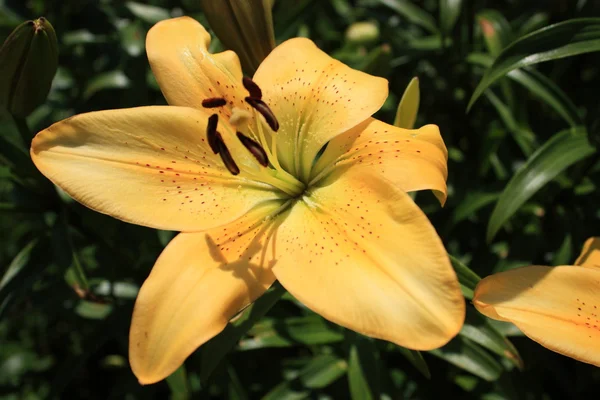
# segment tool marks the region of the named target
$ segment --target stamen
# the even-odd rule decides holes
[[[260,88],[252,79],[247,77],[243,77],[243,85],[245,88],[249,93],[250,97],[252,97],[258,99],[262,99],[262,92]]]
[[[207,98],[202,101],[202,106],[205,108],[214,108],[221,107],[227,104],[227,100],[224,98]]]
[[[263,167],[268,167],[269,163],[268,157],[265,151],[259,143],[241,133],[242,132],[237,132],[237,136],[240,141],[257,160]]]
[[[220,155],[223,162],[226,167],[232,175],[238,175],[241,171],[233,159],[229,151],[224,142],[220,133],[216,132],[216,139]]]
[[[277,132],[279,128],[279,124],[275,116],[271,110],[265,102],[259,99],[251,97],[246,97],[245,101],[257,111],[264,117],[267,123],[274,132]]]
[[[207,140],[209,145],[215,154],[219,154],[219,148],[217,139],[217,135],[219,135],[217,131],[218,119],[218,114],[213,114],[208,118],[207,135]]]

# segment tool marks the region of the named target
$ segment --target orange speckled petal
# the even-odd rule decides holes
[[[595,268],[600,268],[600,238],[596,237],[593,237],[586,240],[580,255],[576,261],[575,260],[575,265],[584,267]]]
[[[331,176],[320,188],[312,189],[304,201],[297,202],[283,220],[275,234],[279,258],[272,271],[286,289],[309,308],[336,323],[363,334],[390,341],[408,348],[426,350],[442,346],[458,333],[464,321],[465,303],[456,277],[440,239],[426,217],[405,192],[394,187],[390,182],[375,175],[352,169],[341,175]]]
[[[201,108],[201,103],[203,99],[215,97],[224,97],[228,102],[228,106],[234,106],[248,108],[243,100],[247,93],[242,85],[242,71],[238,57],[233,51],[227,51],[216,54],[209,53],[210,35],[202,25],[190,17],[181,17],[162,21],[153,26],[148,33],[146,40],[146,50],[152,70],[166,99],[171,105]],[[224,118],[230,116],[230,107],[226,107],[218,110]]]
[[[265,102],[270,106],[280,123],[277,146],[281,164],[289,171],[303,178],[308,178],[314,158],[323,145],[336,136],[350,129],[368,118],[382,106],[388,94],[387,81],[350,68],[318,49],[313,42],[305,38],[294,38],[283,43],[273,50],[260,66],[253,79],[262,87]]]
[[[55,124],[38,134],[32,142],[31,157],[40,171],[78,201],[95,210],[131,223],[162,229],[184,231],[198,231],[225,224],[241,216],[260,202],[277,197],[266,184],[250,180],[245,172],[235,177],[224,168],[222,160],[210,150],[206,140],[207,113],[189,108],[165,106],[103,111],[78,115]],[[245,169],[257,163],[235,137],[223,135],[237,163]],[[232,130],[223,123],[219,129]]]
[[[374,119],[370,120],[333,139],[320,159],[314,169],[313,176],[317,175],[332,165],[342,168],[353,166],[376,172],[392,182],[406,192],[421,190],[432,190],[443,206],[447,196],[446,180],[447,176],[447,150],[436,125],[427,125],[415,130],[409,130],[396,127]]]
[[[239,311],[258,298],[276,280],[270,268],[270,254],[263,245],[268,237],[268,226],[259,222],[279,205],[272,203],[229,225],[204,233],[181,233],[169,244],[158,259],[150,275],[141,288],[135,305],[130,332],[129,354],[132,370],[142,384],[149,384],[162,380],[176,370],[194,350],[223,330],[229,320]]]
[[[581,268],[570,266],[549,267],[541,266],[527,266],[491,275],[480,281],[475,291],[473,303],[480,312],[493,319],[512,322],[527,336],[551,350],[584,362],[600,366],[600,270],[593,268]]]

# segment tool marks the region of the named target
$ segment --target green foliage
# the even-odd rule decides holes
[[[277,43],[294,36],[308,36],[328,53],[355,68],[389,79],[391,96],[376,117],[405,128],[437,123],[448,148],[449,198],[443,209],[429,193],[418,193],[415,199],[431,219],[447,248],[468,304],[467,320],[459,335],[443,348],[423,353],[351,333],[311,312],[277,285],[230,323],[224,331],[194,353],[176,373],[160,384],[140,387],[127,362],[129,325],[135,297],[158,255],[174,234],[125,224],[82,207],[47,181],[33,166],[27,153],[32,134],[59,120],[81,112],[166,103],[152,75],[144,51],[146,32],[155,22],[178,15],[191,15],[206,25],[198,0],[83,1],[75,0],[0,0],[0,41],[23,21],[45,16],[53,25],[59,42],[59,66],[47,100],[24,120],[0,110],[0,381],[0,399],[83,398],[222,398],[243,399],[266,398],[437,398],[446,396],[469,399],[514,398],[593,398],[600,381],[597,369],[548,351],[527,339],[511,324],[493,322],[476,313],[469,301],[481,276],[526,264],[571,264],[587,236],[597,235],[600,167],[596,147],[600,142],[597,86],[600,81],[600,8],[594,1],[548,2],[485,2],[470,0],[411,1],[391,0],[274,1],[273,18]],[[367,22],[376,28],[366,41],[350,41],[345,33],[353,23]],[[210,45],[215,52],[224,48],[217,38]]]

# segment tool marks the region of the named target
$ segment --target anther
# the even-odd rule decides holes
[[[241,172],[239,168],[233,159],[220,134],[217,131],[216,136],[216,140],[221,158],[224,164],[228,170],[232,175],[237,175]]]
[[[215,154],[219,154],[219,148],[217,140],[217,135],[219,135],[217,131],[218,119],[218,114],[213,114],[208,118],[207,133],[207,140],[209,145],[214,153]]]
[[[247,77],[243,77],[243,85],[245,89],[249,92],[250,97],[252,97],[258,99],[262,99],[262,92],[260,88],[252,79]]]
[[[275,116],[271,110],[265,102],[259,99],[251,97],[246,97],[245,101],[257,111],[264,117],[267,123],[274,132],[277,132],[279,128],[279,124]]]
[[[205,108],[214,108],[221,107],[227,104],[227,103],[226,99],[222,98],[207,98],[202,101],[202,106]]]
[[[241,142],[263,167],[267,167],[269,163],[268,157],[265,151],[259,143],[241,133],[242,132],[237,132],[237,137]]]

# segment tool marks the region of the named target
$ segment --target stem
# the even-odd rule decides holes
[[[16,127],[27,150],[30,147],[33,136],[26,122],[25,118],[19,117],[12,115],[13,120]]]

